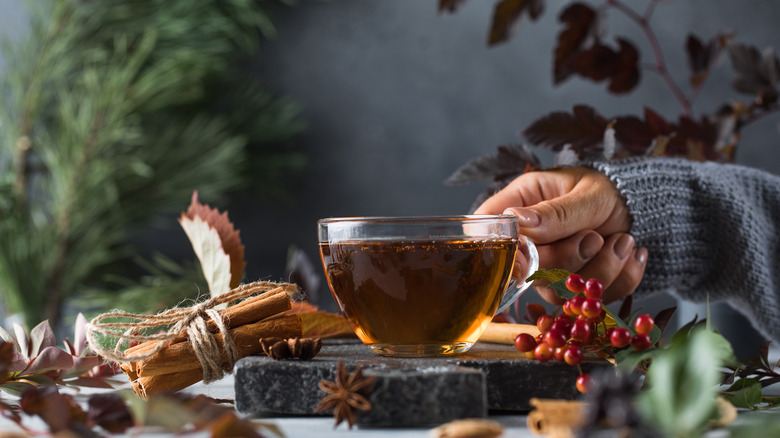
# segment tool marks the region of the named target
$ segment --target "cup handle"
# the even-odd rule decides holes
[[[517,276],[514,272],[512,276],[523,278],[523,282],[519,282],[512,277],[504,293],[496,314],[500,313],[507,309],[524,291],[530,287],[531,283],[525,281],[530,275],[538,270],[539,262],[539,258],[537,249],[534,243],[528,238],[524,236],[519,236],[518,243],[517,253],[522,254],[526,263],[522,263],[524,270],[521,276]]]

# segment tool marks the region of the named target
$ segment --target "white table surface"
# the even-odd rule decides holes
[[[428,438],[430,428],[376,428],[366,429],[355,426],[350,431],[345,422],[334,429],[334,419],[330,416],[315,416],[309,417],[291,416],[289,417],[279,417],[257,418],[258,422],[272,423],[281,429],[286,438],[332,437],[419,438]],[[230,375],[219,381],[206,385],[200,383],[183,390],[195,394],[202,394],[218,399],[234,399],[234,377]],[[500,423],[506,428],[503,437],[536,437],[526,427],[526,415],[497,415],[489,418]],[[174,435],[152,430],[140,431],[136,429],[131,431],[124,435],[110,435],[117,436],[157,438],[168,437]],[[89,394],[93,394],[102,390],[85,388],[77,394],[67,388],[60,391],[76,395],[78,401],[85,401]],[[11,421],[0,417],[0,432],[20,431],[18,427]],[[45,425],[38,419],[29,419],[24,423],[29,427],[41,431],[47,430]],[[0,398],[8,402],[14,402],[15,398],[0,392]],[[209,435],[208,434],[188,434],[187,436],[200,437]],[[269,432],[265,432],[264,436],[275,437]]]
[[[350,431],[344,422],[334,429],[333,418],[329,416],[315,417],[291,417],[278,417],[258,418],[257,421],[272,423],[281,429],[286,438],[333,437],[411,438],[429,438],[429,428],[383,428],[369,429],[354,427]],[[195,394],[203,394],[216,399],[234,399],[234,377],[230,375],[219,381],[206,385],[199,383],[183,390]],[[502,438],[516,438],[537,437],[526,427],[526,415],[492,415],[488,418],[500,423],[506,428]],[[110,435],[117,436],[155,438],[169,437],[174,435],[152,430],[140,431],[135,429],[124,435]],[[18,427],[11,421],[0,416],[0,433],[4,432],[19,431]],[[68,388],[61,391],[75,394],[79,401],[86,401],[87,396],[102,390],[85,388],[77,394]],[[35,430],[46,431],[46,427],[39,419],[24,423]],[[720,438],[729,436],[726,430],[708,432],[707,438]],[[780,407],[768,411],[758,412],[750,412],[749,415],[780,415]],[[770,351],[770,359],[774,364],[780,356],[780,350],[776,347]],[[771,395],[780,395],[780,384],[769,388]],[[14,398],[0,392],[0,397],[5,401],[15,402]],[[203,432],[202,434],[188,434],[187,437],[204,437],[209,435]],[[269,432],[264,432],[265,437],[275,437]],[[740,415],[736,423],[744,416]]]

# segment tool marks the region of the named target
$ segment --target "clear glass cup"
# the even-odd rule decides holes
[[[538,255],[533,241],[519,234],[518,218],[511,215],[473,215],[469,216],[375,217],[330,218],[318,221],[320,255],[332,295],[357,336],[375,353],[390,356],[438,356],[465,352],[474,344],[495,315],[510,306],[530,284],[524,280],[538,268]],[[522,272],[514,272],[516,254]]]

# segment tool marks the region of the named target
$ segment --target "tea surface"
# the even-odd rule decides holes
[[[494,240],[402,241],[383,241],[320,243],[320,252],[327,274],[328,282],[334,297],[357,335],[367,344],[422,345],[430,344],[473,343],[494,315],[510,277],[518,240],[507,238]]]

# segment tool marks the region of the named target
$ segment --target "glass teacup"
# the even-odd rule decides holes
[[[538,268],[538,256],[533,241],[518,234],[518,218],[511,215],[473,215],[468,216],[376,217],[331,218],[318,221],[320,254],[330,289],[340,309],[359,338],[375,353],[390,356],[437,356],[465,352],[476,342],[495,314],[507,308],[530,284],[523,281]],[[512,274],[516,254],[523,272]]]

